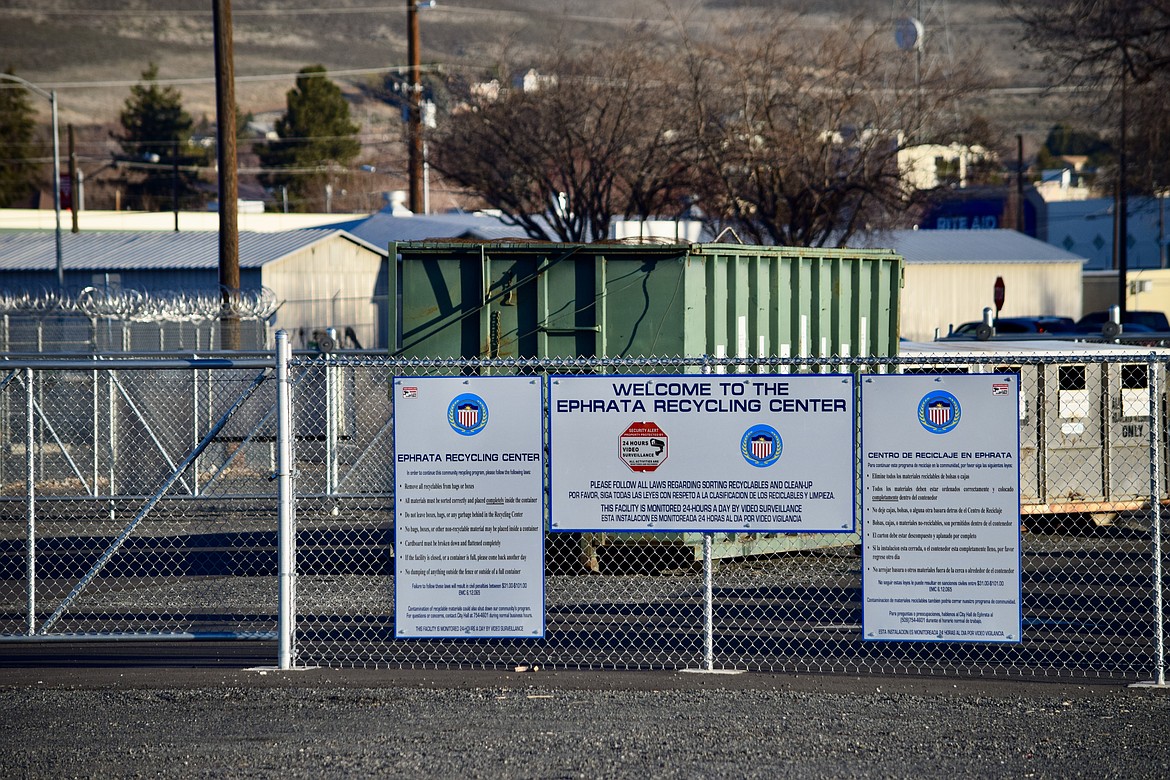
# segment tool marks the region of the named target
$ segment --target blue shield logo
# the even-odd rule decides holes
[[[447,414],[448,423],[455,432],[461,435],[470,436],[477,434],[485,428],[488,422],[488,407],[485,401],[475,394],[467,393],[458,396],[452,400],[448,407]]]
[[[947,391],[938,390],[933,391],[922,398],[918,406],[918,419],[923,428],[929,432],[936,434],[945,434],[957,427],[961,418],[961,407],[956,397]]]
[[[764,424],[759,424],[748,429],[741,438],[741,454],[748,463],[756,467],[763,468],[769,467],[778,461],[783,451],[783,443],[780,434],[771,426]]]

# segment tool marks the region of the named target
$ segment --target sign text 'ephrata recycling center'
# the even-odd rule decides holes
[[[790,382],[774,380],[728,380],[715,383],[705,382],[668,381],[650,379],[643,381],[612,382],[613,398],[557,398],[555,409],[557,413],[698,413],[807,413],[811,412],[840,413],[848,410],[843,398],[804,398],[790,397]],[[723,396],[716,395],[716,385]]]

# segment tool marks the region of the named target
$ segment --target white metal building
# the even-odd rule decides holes
[[[1082,274],[1085,258],[1012,230],[899,230],[876,234],[852,243],[856,247],[891,248],[905,259],[900,318],[901,337],[916,341],[929,341],[962,323],[981,319],[983,308],[994,307],[994,286],[997,278],[1002,278],[1006,289],[1001,317],[1055,315],[1077,318],[1082,314]]]
[[[269,322],[269,334],[283,328],[291,332],[293,347],[308,346],[314,330],[334,326],[343,338],[350,334],[348,347],[384,348],[389,327],[387,320],[388,265],[386,247],[378,247],[341,230],[300,230],[270,233],[239,233],[240,288],[245,291],[270,290],[280,305]],[[191,232],[92,232],[62,235],[65,287],[75,293],[87,287],[132,289],[147,293],[218,291],[218,233],[211,231]],[[53,231],[0,231],[0,289],[35,291],[57,287],[55,239]]]

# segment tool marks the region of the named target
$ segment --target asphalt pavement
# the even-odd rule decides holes
[[[1,777],[30,778],[194,776],[199,777],[445,777],[492,778],[665,777],[920,778],[927,777],[1170,778],[1170,690],[1079,680],[1052,681],[787,674],[714,674],[666,671],[363,669],[274,670],[272,643],[50,643],[0,643]]]

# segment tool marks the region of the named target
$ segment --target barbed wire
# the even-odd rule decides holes
[[[117,319],[139,322],[195,322],[215,320],[227,315],[244,320],[265,320],[273,315],[280,304],[272,290],[265,287],[253,290],[230,289],[174,290],[145,291],[129,288],[91,287],[75,291],[63,291],[46,288],[31,290],[0,289],[0,314],[38,316],[74,314],[95,318]]]

